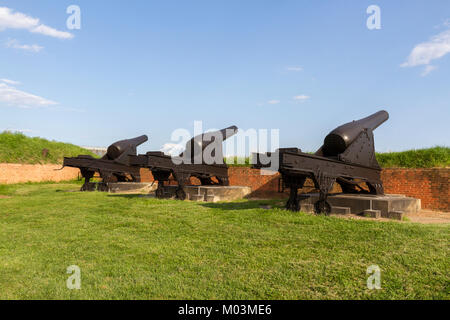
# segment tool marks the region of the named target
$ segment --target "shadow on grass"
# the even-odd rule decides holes
[[[135,199],[138,198],[152,198],[156,199],[155,195],[151,194],[109,194],[108,197],[117,198]]]
[[[200,202],[188,201],[188,202],[197,204],[204,207],[213,209],[228,210],[239,210],[262,209],[280,209],[285,207],[285,201],[281,200],[237,200],[239,201],[209,203],[207,202]],[[154,194],[109,194],[108,197],[116,198],[135,199],[152,199],[167,200],[174,201],[174,203],[183,204],[183,201],[178,200],[170,197],[162,199],[156,198]]]
[[[279,200],[245,200],[247,201],[228,202],[206,203],[200,203],[200,205],[208,208],[224,210],[239,210],[262,209],[279,209],[284,208],[284,202]]]

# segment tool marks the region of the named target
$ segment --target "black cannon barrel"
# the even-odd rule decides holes
[[[184,152],[180,154],[181,157],[186,154],[190,155],[192,157],[197,154],[201,152],[210,144],[215,142],[215,138],[212,138],[216,136],[220,133],[222,136],[222,142],[234,135],[238,132],[238,128],[235,126],[231,126],[221,130],[209,132],[204,133],[193,138],[186,143],[186,148]]]
[[[387,111],[382,110],[371,115],[365,118],[347,123],[337,128],[332,131],[326,136],[322,150],[324,156],[335,156],[344,152],[351,143],[357,138],[360,133],[366,129],[374,130],[378,127],[383,123],[388,120],[389,116]]]
[[[122,155],[125,151],[131,147],[136,147],[140,145],[148,140],[148,136],[147,135],[143,135],[135,138],[118,141],[109,146],[106,154],[108,158],[112,160],[116,159]]]
[[[223,141],[234,135],[238,132],[238,130],[237,126],[230,126],[230,127],[220,130],[221,133],[223,138]]]

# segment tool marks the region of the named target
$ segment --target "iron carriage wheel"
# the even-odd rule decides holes
[[[181,187],[177,188],[177,189],[175,193],[176,195],[176,199],[181,200],[185,200],[187,196],[186,193],[182,187]]]
[[[314,210],[316,214],[322,214],[329,215],[331,212],[331,205],[325,200],[318,200],[314,205]]]

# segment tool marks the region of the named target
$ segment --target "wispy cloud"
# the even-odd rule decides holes
[[[8,48],[20,49],[23,50],[36,53],[41,51],[44,47],[34,44],[32,45],[22,44],[18,41],[14,39],[11,39],[6,42],[5,46]]]
[[[432,65],[428,65],[426,66],[425,67],[423,71],[422,70],[421,76],[425,76],[427,75],[434,70],[438,68],[437,67]]]
[[[274,104],[278,104],[282,101],[276,100],[270,100],[266,103],[274,105]]]
[[[446,28],[450,27],[450,18],[448,18],[444,20],[441,24],[434,26],[435,29]]]
[[[432,37],[429,41],[421,43],[415,46],[408,57],[406,62],[400,65],[403,67],[407,67],[426,66],[422,74],[423,76],[428,74],[437,67],[430,65],[431,61],[441,58],[450,52],[450,30],[446,30]]]
[[[288,66],[290,67],[286,67],[287,72],[288,71],[292,71],[297,72],[303,71],[303,68],[300,66]]]
[[[304,102],[310,99],[310,96],[304,95],[296,95],[298,96],[294,96],[293,99],[297,102]]]
[[[0,78],[0,82],[3,82],[7,84],[14,85],[19,85],[20,83],[20,82],[8,79],[3,79],[5,78],[1,79]]]
[[[171,143],[167,143],[163,145],[160,150],[161,151],[168,155],[175,156],[179,155],[180,154],[184,151],[184,147],[182,145]]]
[[[39,19],[27,15],[19,12],[15,12],[11,9],[6,7],[0,7],[0,31],[8,29],[24,29],[30,32],[44,35],[61,39],[70,39],[74,37],[71,33],[63,31],[58,30],[41,23]]]
[[[3,103],[8,106],[23,108],[37,108],[53,106],[58,104],[58,103],[44,98],[33,94],[22,91],[16,88],[11,84],[11,80],[4,79],[0,81],[0,104]]]

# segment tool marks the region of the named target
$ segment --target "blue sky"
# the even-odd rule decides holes
[[[326,134],[340,124],[366,116],[381,109],[387,109],[391,119],[375,131],[376,147],[379,151],[400,150],[449,144],[450,92],[450,0],[420,1],[230,1],[92,1],[16,0],[0,2],[0,80],[0,129],[23,130],[26,134],[83,145],[106,146],[116,140],[148,133],[150,140],[141,151],[159,148],[169,140],[173,130],[179,128],[193,129],[193,120],[202,120],[205,128],[220,128],[235,125],[243,129],[255,128],[280,129],[280,145],[284,147],[296,146],[310,152],[319,148]],[[81,8],[81,30],[68,30],[66,8],[73,3]],[[369,30],[366,25],[368,5],[377,4],[381,10],[381,30]]]

